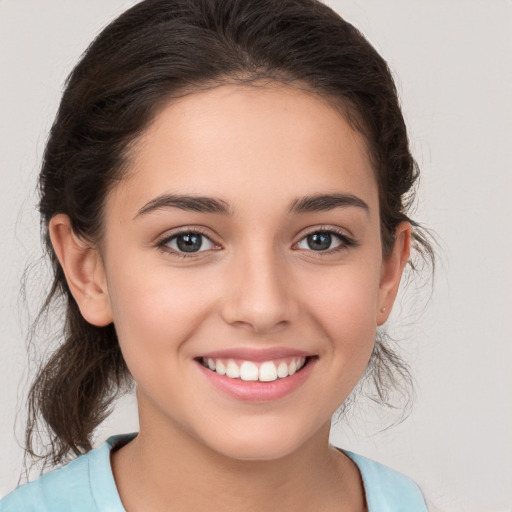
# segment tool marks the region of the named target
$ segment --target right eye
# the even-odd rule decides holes
[[[202,233],[193,231],[182,231],[184,232],[177,233],[163,240],[158,244],[160,248],[170,250],[169,252],[174,252],[183,255],[211,250],[217,247],[212,240]]]

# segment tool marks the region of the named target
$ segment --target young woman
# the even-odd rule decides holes
[[[407,214],[417,173],[392,79],[386,64],[360,33],[326,6],[313,0],[144,0],[125,13],[100,33],[71,74],[46,148],[40,179],[40,207],[55,278],[46,306],[65,300],[66,316],[62,344],[41,369],[31,391],[28,449],[35,456],[34,436],[41,421],[50,434],[45,460],[56,466],[78,455],[73,462],[15,490],[0,503],[0,511],[194,511],[201,510],[372,511],[427,511],[420,488],[408,478],[365,458],[329,445],[330,419],[362,378],[373,379],[382,397],[388,385],[405,376],[403,364],[376,333],[390,313],[412,248],[430,256],[433,249]],[[140,426],[138,434],[114,437],[93,451],[90,438],[116,396],[134,383],[136,387]]]

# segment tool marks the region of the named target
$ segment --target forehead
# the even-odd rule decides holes
[[[368,204],[377,201],[376,185],[364,137],[350,126],[339,110],[317,95],[294,87],[275,84],[263,86],[224,85],[170,101],[156,116],[151,124],[137,142],[129,158],[128,175],[114,190],[114,196],[122,196],[126,207],[135,207],[163,193],[184,193],[210,195],[223,198],[237,209],[237,199],[259,196],[262,208],[274,206],[278,203],[289,203],[290,198],[315,193],[342,192],[362,196]]]

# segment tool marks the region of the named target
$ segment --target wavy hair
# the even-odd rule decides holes
[[[177,96],[226,83],[255,84],[264,80],[300,86],[330,101],[367,140],[378,186],[383,254],[387,254],[393,246],[395,229],[400,222],[408,220],[419,170],[409,150],[407,133],[392,76],[386,63],[359,31],[318,0],[145,0],[135,5],[107,26],[87,49],[66,81],[64,93],[45,148],[39,183],[43,238],[53,271],[53,281],[39,318],[57,304],[64,307],[64,329],[56,351],[42,364],[30,391],[26,445],[28,454],[55,465],[91,449],[92,433],[108,414],[117,395],[130,387],[131,379],[120,350],[114,326],[96,327],[83,320],[49,240],[48,223],[58,213],[67,215],[76,234],[95,243],[101,240],[103,212],[106,195],[125,174],[131,148],[162,106]],[[410,380],[407,367],[383,339],[377,339],[366,377],[374,383],[376,400],[387,403],[391,387]],[[434,251],[426,233],[415,223],[414,245],[424,261],[434,262]],[[47,432],[48,442],[42,454],[36,447],[35,436],[42,430]]]

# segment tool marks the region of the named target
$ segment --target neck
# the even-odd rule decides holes
[[[169,432],[169,428],[155,429],[153,423],[151,430],[145,429],[141,420],[140,434],[133,441],[112,455],[112,464],[115,478],[121,498],[127,512],[169,510],[169,507],[184,511],[209,510],[214,503],[216,511],[258,512],[262,510],[310,511],[350,510],[365,511],[364,494],[359,473],[354,463],[340,452],[329,446],[328,441],[330,425],[325,425],[320,432],[292,453],[274,460],[239,460],[224,456],[210,449],[180,430]]]

